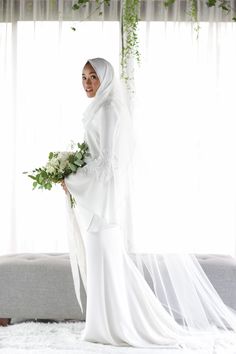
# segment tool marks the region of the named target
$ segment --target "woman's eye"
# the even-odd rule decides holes
[[[95,75],[91,75],[90,78],[93,79],[97,79],[97,76]],[[82,76],[82,80],[86,80],[86,77],[84,76]]]

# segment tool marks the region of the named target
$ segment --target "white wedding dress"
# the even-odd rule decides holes
[[[100,93],[86,111],[83,120],[85,132],[84,139],[89,145],[91,156],[87,158],[87,165],[65,179],[66,186],[77,202],[76,208],[72,209],[67,197],[67,207],[70,220],[70,256],[76,294],[81,308],[79,271],[87,294],[86,323],[82,340],[118,346],[131,346],[143,348],[165,348],[174,349],[205,349],[205,353],[236,353],[236,315],[222,301],[205,275],[194,256],[186,255],[173,255],[153,256],[153,262],[140,264],[140,259],[135,262],[125,248],[126,215],[127,207],[124,191],[125,169],[120,166],[126,156],[121,154],[121,138],[119,134],[124,133],[120,119],[120,109],[113,97],[109,95],[113,77],[108,63],[101,59],[92,59],[91,62],[101,81]],[[157,282],[153,292],[141,270],[143,266]],[[81,210],[86,211],[86,216],[83,220],[84,232],[81,232]],[[177,322],[176,314],[180,316]]]

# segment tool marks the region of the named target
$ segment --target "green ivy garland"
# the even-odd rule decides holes
[[[205,4],[208,8],[213,7],[217,7],[227,14],[231,11],[235,13],[235,9],[231,6],[230,0],[206,0],[205,3]],[[192,20],[197,21],[197,0],[188,0],[188,1],[190,5],[190,10],[189,14]],[[164,0],[164,6],[167,7],[172,5],[177,1],[175,0]],[[232,19],[235,23],[236,21],[236,16],[233,16]]]
[[[235,13],[235,9],[232,8],[230,1],[226,0],[207,0],[206,3],[207,6],[210,7],[218,6],[220,8],[227,14],[231,11]],[[233,16],[232,19],[232,21],[236,22],[236,16]]]
[[[99,15],[101,15],[103,14],[102,10],[102,6],[104,5],[109,6],[110,4],[110,0],[95,0],[96,5],[97,5],[93,13],[99,11]],[[72,7],[73,10],[78,10],[82,7],[86,7],[86,5],[92,0],[77,0],[77,4],[76,2]],[[90,13],[88,17],[92,15],[92,13]]]
[[[134,78],[129,76],[128,70],[129,61],[135,58],[137,63],[140,64],[141,60],[141,55],[139,50],[138,31],[139,12],[140,6],[140,0],[124,0],[123,5],[121,20],[122,21],[121,28],[122,33],[121,62],[121,78],[125,80],[125,81],[128,86],[128,80],[132,80]]]
[[[187,12],[190,17],[194,23],[195,24],[194,29],[197,33],[197,38],[198,36],[200,27],[198,22],[197,7],[197,0],[189,0],[189,8],[188,12]]]

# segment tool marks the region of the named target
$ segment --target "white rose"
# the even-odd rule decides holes
[[[68,152],[60,152],[58,155],[58,159],[62,161],[64,161],[68,160],[68,159],[70,155],[70,153]]]
[[[56,171],[56,169],[52,166],[49,164],[47,165],[46,166],[46,172],[49,173],[55,173]]]
[[[66,167],[68,163],[67,160],[61,160],[60,163],[59,170],[61,171],[62,170],[63,172]]]
[[[56,168],[57,166],[58,168],[59,164],[58,158],[54,157],[49,161],[49,165]]]

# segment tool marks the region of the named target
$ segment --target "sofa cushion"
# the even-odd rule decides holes
[[[85,313],[81,313],[75,294],[70,262],[68,253],[23,253],[19,254],[12,254],[0,256],[0,318],[41,319],[54,319],[59,320],[66,319],[85,320]],[[196,255],[203,269],[217,291],[227,305],[236,310],[236,261],[234,257],[223,255]],[[86,295],[81,280],[81,297],[83,306],[86,313]],[[145,276],[150,285],[149,279]]]
[[[29,253],[24,253],[20,254],[13,254],[0,256],[0,318],[6,318],[17,317],[21,318],[64,319],[73,319],[84,320],[86,315],[81,313],[75,294],[69,258],[68,253],[39,253],[35,254]],[[82,301],[86,306],[86,294],[82,285],[81,290]]]
[[[206,255],[197,255],[198,260],[209,279],[218,293],[221,297],[226,305],[230,306],[232,309],[236,310],[236,260],[233,256],[223,255],[210,254]]]

